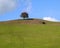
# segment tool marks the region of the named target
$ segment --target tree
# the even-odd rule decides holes
[[[22,14],[21,12],[21,17],[24,19],[28,19],[29,15],[28,17],[28,13],[24,12]]]

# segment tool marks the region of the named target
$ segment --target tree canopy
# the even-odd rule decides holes
[[[22,11],[21,16],[23,19],[27,19],[29,17],[27,12],[23,12]]]

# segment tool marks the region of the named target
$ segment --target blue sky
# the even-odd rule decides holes
[[[60,19],[60,0],[30,0],[31,5],[30,6],[31,8],[29,12],[27,13],[29,13],[29,17],[32,18],[36,18],[48,20],[53,21],[51,20],[55,21],[59,21]],[[25,9],[23,8],[27,8],[28,5],[25,5],[25,3],[29,4],[26,2],[28,0],[17,0],[15,4],[16,4],[16,7],[14,7],[14,10],[8,11],[7,12],[5,11],[4,13],[0,14],[0,21],[6,21],[10,20],[19,19],[20,17],[21,12]],[[10,9],[9,8],[9,10],[10,10]],[[1,11],[0,10],[0,12],[1,12]]]

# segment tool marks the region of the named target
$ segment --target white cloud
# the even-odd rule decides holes
[[[0,14],[3,13],[8,12],[6,11],[10,11],[16,7],[16,0],[0,0]]]
[[[43,17],[43,20],[51,21],[56,22],[60,21],[56,19],[51,17]]]
[[[23,12],[30,12],[32,8],[32,4],[31,0],[22,0],[23,4],[24,2],[24,7],[22,11]]]

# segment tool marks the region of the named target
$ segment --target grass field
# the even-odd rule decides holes
[[[54,23],[40,24],[25,24],[13,23],[15,24],[9,23],[4,23],[6,24],[2,23],[0,25],[0,48],[60,48],[60,26],[57,22],[56,24]]]

